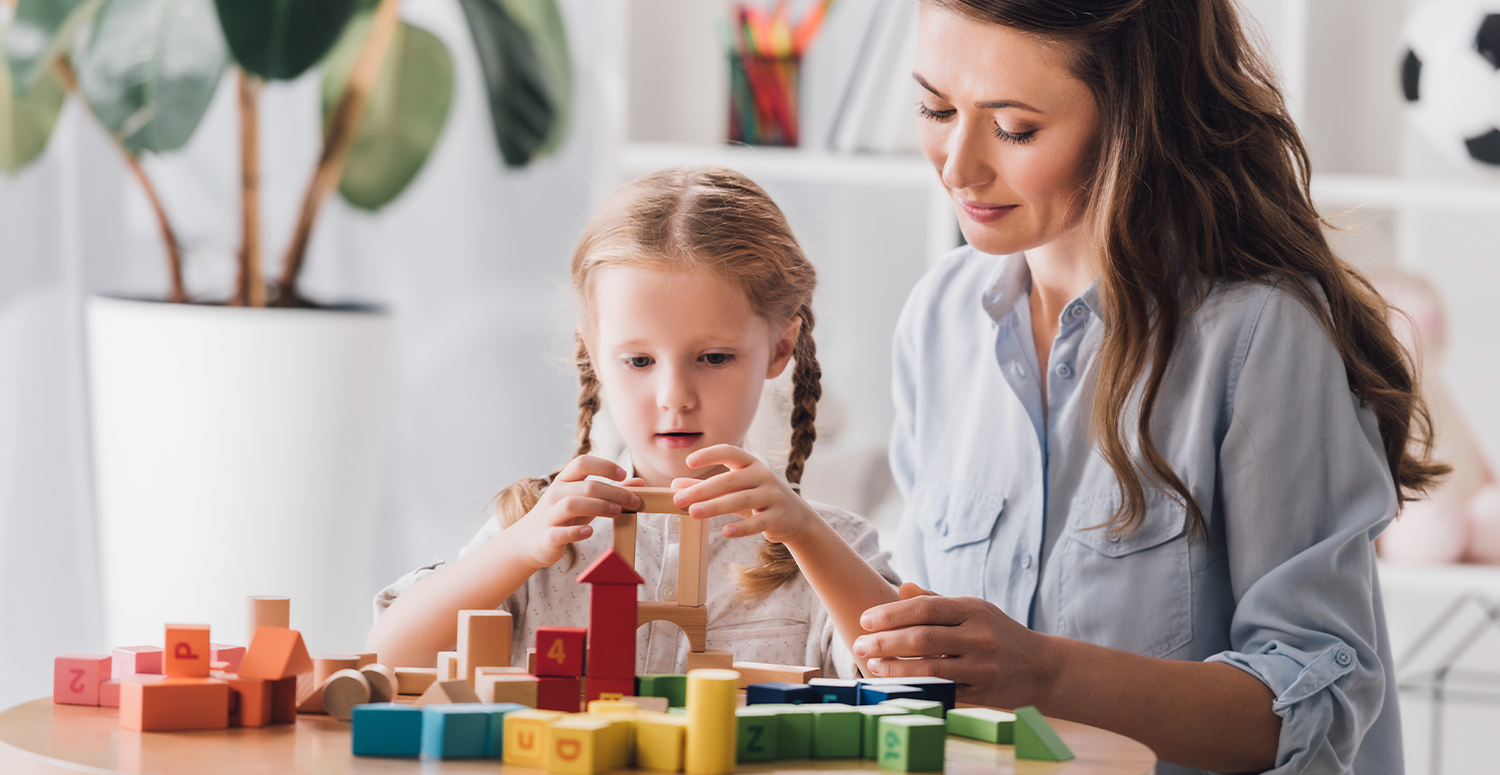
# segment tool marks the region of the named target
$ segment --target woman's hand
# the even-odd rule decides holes
[[[685,463],[694,469],[721,466],[728,470],[701,481],[689,479],[675,479],[672,486],[680,491],[673,497],[677,505],[688,508],[691,517],[701,519],[731,513],[746,517],[743,521],[726,525],[723,530],[725,537],[742,537],[762,533],[768,541],[778,543],[794,541],[811,519],[821,521],[815,510],[785,483],[778,478],[764,462],[742,449],[731,445],[722,444],[700,450],[687,457]]]
[[[1053,673],[1050,639],[1015,622],[988,601],[971,597],[942,597],[908,582],[899,589],[901,600],[865,610],[859,623],[867,633],[853,643],[854,656],[866,660],[869,673],[880,677],[935,676],[956,681],[960,701],[1003,707],[1034,704],[1045,695]]]
[[[644,484],[638,479],[625,480],[626,471],[615,463],[593,455],[583,455],[570,461],[547,488],[535,507],[504,532],[506,542],[515,542],[524,557],[536,569],[546,568],[558,562],[564,555],[567,545],[590,537],[595,529],[589,524],[594,518],[619,516],[625,508],[640,508],[640,498],[621,487]],[[595,479],[591,480],[590,475],[619,482],[620,486]]]

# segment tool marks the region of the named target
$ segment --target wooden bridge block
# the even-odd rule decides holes
[[[702,669],[711,669],[732,670],[733,654],[731,649],[706,649],[701,652],[689,652],[687,659],[687,669],[690,675],[693,670]]]
[[[63,654],[54,659],[54,684],[53,703],[92,706],[100,706],[100,686],[111,677],[111,656],[80,654]]]
[[[702,652],[706,650],[707,606],[684,606],[673,602],[653,601],[638,601],[636,605],[636,624],[637,628],[653,621],[667,621],[678,626],[688,638],[691,652]]]
[[[210,626],[203,624],[167,624],[165,630],[165,646],[163,656],[163,673],[168,676],[177,677],[209,677],[211,656]]]

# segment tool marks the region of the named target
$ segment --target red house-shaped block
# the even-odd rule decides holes
[[[588,677],[623,679],[634,677],[637,609],[637,586],[645,582],[620,555],[611,549],[580,573],[577,582],[591,584],[588,643],[589,655],[586,665]]]

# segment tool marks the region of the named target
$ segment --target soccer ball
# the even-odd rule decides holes
[[[1442,153],[1458,161],[1500,166],[1500,0],[1436,0],[1416,5],[1405,26],[1401,81],[1410,122],[1416,132]]]

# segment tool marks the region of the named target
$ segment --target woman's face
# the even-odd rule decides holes
[[[922,3],[914,74],[921,91],[919,135],[924,154],[936,167],[956,209],[963,234],[971,245],[991,255],[1012,253],[1078,237],[1100,131],[1098,110],[1089,89],[1069,72],[1064,51],[1006,27],[978,21]]]

